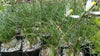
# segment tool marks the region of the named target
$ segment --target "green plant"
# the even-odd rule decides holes
[[[41,39],[45,40],[47,43],[47,45],[43,45],[43,47],[48,46],[49,46],[51,50],[51,53],[55,54],[53,56],[57,55],[56,54],[56,52],[54,48],[60,49],[58,48],[64,43],[66,45],[72,46],[68,49],[72,50],[68,52],[74,51],[72,52],[77,52],[81,50],[80,46],[83,46],[81,45],[88,43],[84,41],[86,40],[91,41],[87,39],[89,39],[94,36],[97,30],[96,28],[97,28],[96,26],[92,25],[93,19],[94,18],[89,18],[89,16],[88,11],[84,11],[84,7],[80,7],[83,5],[77,1],[74,3],[72,1],[64,0],[63,1],[51,0],[44,1],[40,0],[35,3],[33,2],[32,4],[26,3],[21,3],[17,5],[18,4],[11,4],[11,6],[7,6],[6,11],[1,11],[4,13],[1,13],[0,18],[0,41],[7,42],[8,42],[13,38],[15,37],[15,32],[16,30],[20,30],[22,31],[21,34],[30,41],[30,43],[34,45],[35,44],[38,42],[37,37],[39,37]],[[74,13],[71,14],[75,14],[78,15],[78,13],[80,17],[79,19],[75,19],[68,17],[67,18],[63,15],[66,13],[66,8],[65,8],[69,1],[70,5],[70,8],[75,9]],[[43,36],[48,35],[46,34],[51,34],[51,37],[48,39],[43,38]],[[99,27],[98,21],[96,20],[94,20]],[[2,10],[4,10],[3,7]],[[89,10],[90,11],[91,7]],[[63,20],[63,25],[62,23]],[[59,27],[60,26],[61,24],[61,27]],[[84,3],[83,1],[82,3]],[[75,4],[75,6],[73,5]],[[58,26],[59,28],[58,30]],[[69,44],[70,43],[72,44]],[[74,54],[75,56],[75,53]]]

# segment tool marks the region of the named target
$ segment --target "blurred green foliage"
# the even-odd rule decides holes
[[[51,34],[51,38],[49,39],[43,39],[49,44],[47,45],[58,47],[59,39],[68,29],[72,27],[72,25],[73,25],[80,19],[67,18],[66,19],[64,15],[66,11],[66,6],[69,2],[71,8],[74,9],[74,2],[66,0],[60,1],[55,0],[53,1],[44,1],[46,2],[42,1],[43,2],[39,1],[38,1],[35,3],[30,4],[28,3],[14,4],[10,6],[4,6],[7,8],[4,8],[2,4],[2,6],[0,6],[0,11],[3,11],[1,12],[0,13],[0,41],[7,42],[11,40],[15,35],[15,30],[20,29],[22,31],[22,35],[29,39],[31,43],[34,43],[34,38],[38,37],[43,38],[42,36],[49,33]],[[88,41],[93,38],[92,42],[93,41],[97,41],[98,43],[99,39],[100,36],[99,35],[100,32],[97,33],[98,29],[96,26],[97,25],[100,26],[100,18],[94,19],[96,18],[89,18],[89,15],[87,16],[82,17],[85,18],[77,25],[76,25],[74,29],[72,29],[65,38],[65,42],[69,43],[70,42],[72,43],[72,47],[74,45],[77,40],[79,40],[80,43],[77,44],[76,49],[78,49],[78,47],[80,51],[80,47],[80,46],[86,43],[87,42],[84,42],[85,39],[88,39]],[[76,2],[76,8],[75,13],[72,14],[81,15],[83,13],[85,8],[84,7],[82,4],[83,2],[82,3]],[[65,20],[65,22],[60,29],[62,30],[56,30],[59,25],[60,25],[63,20]],[[100,48],[100,45],[96,44],[96,47]],[[95,22],[96,24],[96,25],[92,25],[92,22]],[[97,38],[98,38],[97,40],[93,40]],[[82,42],[81,42],[82,40],[84,41]],[[95,38],[94,36],[95,34]]]

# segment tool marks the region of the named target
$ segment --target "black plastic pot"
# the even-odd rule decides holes
[[[89,46],[93,49],[95,48],[94,45],[90,45],[90,43],[88,43],[86,44],[82,46],[81,46],[83,54],[85,55],[83,56],[98,56],[98,54],[91,54],[90,51],[91,53]]]
[[[61,54],[60,56],[62,56],[64,55],[63,52],[64,49],[69,49],[69,47],[59,47],[60,51],[60,55]]]
[[[0,52],[1,52],[1,46],[2,42],[0,42]],[[1,56],[3,54],[0,53],[0,55]]]
[[[44,45],[47,44],[47,41],[46,40],[50,40],[51,37],[51,34],[50,33],[49,34],[46,34],[42,36],[41,41],[42,42],[41,45]],[[44,40],[45,39],[45,40]]]
[[[1,46],[2,42],[0,40],[0,52],[1,50]]]
[[[14,52],[1,52],[1,56],[39,56],[39,55],[41,48],[39,48],[33,51],[27,52],[16,51]]]

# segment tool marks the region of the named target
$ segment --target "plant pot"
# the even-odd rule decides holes
[[[39,55],[41,48],[38,48],[38,49],[28,52],[17,51],[13,52],[1,52],[2,56],[39,56]]]

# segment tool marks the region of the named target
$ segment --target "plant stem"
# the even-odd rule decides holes
[[[76,12],[76,0],[74,0],[74,15]]]
[[[41,8],[40,7],[41,11],[41,17],[40,17],[42,21],[43,11],[43,7],[42,0],[40,0],[40,4]]]
[[[67,31],[66,32],[64,35],[62,35],[61,39],[58,40],[60,40],[58,44],[58,47],[61,43],[61,42],[68,33],[80,22],[83,18],[83,17],[86,13],[86,10],[81,16],[79,20]],[[76,46],[76,45],[78,41],[79,40],[77,40],[74,46]],[[71,50],[75,47],[73,47],[69,50]],[[69,55],[70,55],[70,54],[69,53]]]
[[[62,34],[62,38],[63,38],[75,27],[83,18],[83,17],[86,13],[86,11],[81,15],[80,20],[79,20],[67,31],[66,32],[63,36]]]
[[[81,42],[80,43],[80,44],[84,42],[83,41],[85,40],[85,37],[89,28],[92,18],[91,18],[88,25],[84,34]]]
[[[59,28],[62,28],[60,27],[64,24],[65,20],[63,20],[57,29],[58,32]]]

